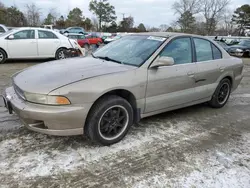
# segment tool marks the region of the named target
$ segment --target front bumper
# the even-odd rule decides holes
[[[87,114],[92,104],[76,105],[58,106],[44,105],[32,103],[25,101],[17,96],[13,87],[8,87],[3,95],[7,103],[11,105],[11,109],[20,117],[20,119],[28,129],[45,134],[61,136],[79,135],[83,134],[84,126]]]

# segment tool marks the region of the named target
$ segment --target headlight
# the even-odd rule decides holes
[[[241,49],[236,49],[236,52],[243,52],[243,50]]]
[[[71,104],[69,100],[65,97],[61,96],[52,96],[40,94],[36,94],[25,92],[24,93],[25,99],[30,102],[38,103],[41,104],[58,105],[67,105]]]

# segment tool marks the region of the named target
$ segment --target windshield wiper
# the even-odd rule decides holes
[[[103,60],[115,62],[120,64],[124,64],[122,62],[111,58],[106,56],[105,57],[99,56],[95,56],[95,58],[103,59]]]

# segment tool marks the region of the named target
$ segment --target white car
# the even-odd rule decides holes
[[[8,28],[4,25],[0,24],[0,35],[8,31]]]
[[[0,63],[4,63],[8,59],[31,59],[52,58],[61,59],[65,58],[64,53],[65,49],[73,48],[77,48],[77,43],[73,40],[69,39],[65,36],[64,36],[59,33],[52,30],[40,28],[31,28],[25,27],[27,28],[21,28],[15,29],[8,31],[0,36]]]

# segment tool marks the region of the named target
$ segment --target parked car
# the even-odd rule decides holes
[[[8,28],[4,25],[0,24],[0,35],[8,31]]]
[[[95,33],[91,33],[91,34],[86,35],[86,37],[89,41],[90,45],[95,45],[100,46],[103,42],[101,38],[96,34]]]
[[[121,38],[121,36],[117,35],[118,36],[110,37],[109,37],[104,40],[104,44],[108,44],[108,43],[112,42]]]
[[[224,50],[228,52],[229,48],[231,47],[229,46],[224,42],[218,41],[217,41],[216,41]]]
[[[225,43],[229,46],[236,45],[240,43],[240,39],[226,39]]]
[[[176,33],[162,33],[142,33],[124,37],[101,48],[94,53],[92,57],[68,59],[41,64],[26,69],[12,76],[12,86],[7,88],[3,96],[6,106],[10,113],[15,112],[29,129],[46,134],[65,136],[86,134],[91,140],[103,145],[109,145],[120,141],[126,135],[132,124],[146,117],[172,110],[206,102],[215,108],[221,108],[227,103],[230,93],[236,89],[242,80],[243,63],[241,59],[232,57],[221,47],[216,43],[201,36]]]
[[[82,48],[89,49],[90,45],[90,44],[89,40],[84,36],[86,35],[80,34],[76,34],[71,33],[64,35],[68,37],[68,38],[75,39]]]
[[[75,33],[84,34],[85,32],[85,30],[81,27],[71,27],[67,28],[65,31],[64,29],[64,33]]]
[[[228,52],[232,55],[233,55],[241,57],[250,57],[250,40],[242,40],[239,44],[230,46],[228,50]]]
[[[11,30],[1,35],[0,36],[0,63],[4,63],[6,59],[24,59],[33,58],[31,59],[38,58],[52,58],[61,59],[65,58],[63,51],[69,48],[76,48],[78,43],[71,39],[71,40],[57,32],[51,30],[40,28],[31,28],[25,27],[27,28],[20,28]]]

